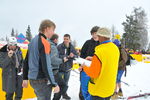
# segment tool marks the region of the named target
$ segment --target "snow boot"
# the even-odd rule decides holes
[[[118,94],[119,96],[123,96],[123,93],[121,88],[120,87]]]
[[[63,99],[68,100],[72,99],[70,98],[72,97],[69,97],[67,93],[63,95]]]
[[[118,93],[116,92],[111,96],[111,100],[117,100],[118,98]]]

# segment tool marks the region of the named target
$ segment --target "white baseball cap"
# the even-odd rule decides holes
[[[14,46],[17,45],[17,39],[14,37],[9,37],[8,40],[8,44],[9,46],[12,45]]]

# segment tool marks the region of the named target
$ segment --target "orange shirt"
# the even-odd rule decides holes
[[[99,75],[101,71],[101,65],[102,65],[100,60],[99,59],[95,54],[92,59],[92,62],[90,67],[84,66],[83,68],[87,75],[91,77],[92,78],[97,78]]]

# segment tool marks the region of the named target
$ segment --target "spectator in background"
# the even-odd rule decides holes
[[[62,43],[58,45],[59,56],[61,59],[65,59],[69,60],[60,65],[60,69],[59,67],[60,71],[59,69],[61,75],[64,79],[65,82],[68,88],[68,83],[70,76],[70,72],[72,68],[73,62],[73,60],[76,56],[77,58],[77,53],[75,49],[71,43],[70,40],[71,42],[71,38],[69,34],[65,34],[63,38],[64,38],[64,39],[63,43]],[[67,90],[65,94],[63,94],[63,98],[66,99],[70,99],[72,98],[68,96],[67,92]]]
[[[124,72],[125,72],[125,77],[126,75],[126,65],[128,58],[128,56],[123,44],[120,43],[116,41],[112,42],[117,45],[115,46],[118,46],[120,52],[119,63],[118,68],[117,79],[115,92],[113,96],[112,95],[111,99],[117,99],[118,95],[121,96],[123,96],[123,92],[121,86],[121,79]]]
[[[130,65],[131,67],[131,59],[134,60],[134,58],[130,55],[129,50],[130,49],[126,48],[126,52],[128,57],[126,64],[127,66]]]
[[[8,44],[1,48],[0,51],[0,66],[2,69],[2,83],[3,87],[2,85],[3,91],[7,92],[6,93],[6,100],[21,100],[23,91],[22,86],[22,82],[23,80],[21,75],[23,64],[23,60],[22,53],[20,49],[17,45],[17,41],[15,37],[9,37],[8,42]],[[13,99],[13,96],[15,92],[15,99]]]
[[[134,54],[134,50],[132,49],[130,49],[129,52],[129,54]]]
[[[55,79],[60,88],[60,92],[54,94],[53,100],[60,100],[61,96],[66,93],[67,87],[67,86],[64,80],[60,74],[59,72],[59,68],[60,64],[63,64],[61,63],[68,61],[66,60],[69,60],[64,58],[64,59],[59,58],[59,54],[57,49],[58,39],[58,35],[57,34],[53,34],[53,35],[50,40],[49,43],[50,41],[51,47],[51,53],[50,58],[51,56],[52,67]]]
[[[138,50],[137,50],[133,53],[137,55],[141,54],[142,53]]]
[[[141,52],[142,54],[146,54],[147,52],[143,49]]]

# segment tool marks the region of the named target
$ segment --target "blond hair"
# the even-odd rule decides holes
[[[40,30],[38,31],[43,33],[46,28],[49,27],[54,27],[55,28],[56,27],[55,23],[50,20],[46,19],[47,20],[43,20],[40,25],[39,29]]]

